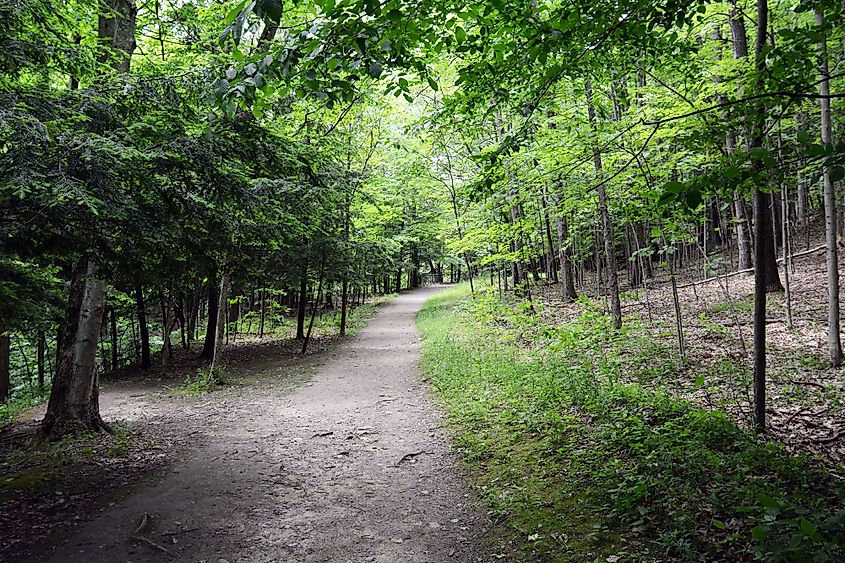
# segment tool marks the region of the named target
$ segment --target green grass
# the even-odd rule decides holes
[[[0,403],[0,429],[12,423],[17,417],[22,412],[45,401],[49,395],[49,390],[46,390],[44,394],[39,394],[36,392],[16,396],[6,401]]]
[[[456,446],[496,526],[489,536],[493,549],[511,561],[607,561],[612,556],[641,561],[747,560],[832,561],[845,559],[844,485],[805,458],[792,456],[776,444],[760,440],[721,413],[703,411],[686,402],[621,382],[675,369],[675,358],[667,351],[652,347],[638,355],[626,330],[614,334],[606,316],[588,306],[578,320],[562,326],[540,326],[527,333],[526,309],[485,292],[469,300],[464,287],[444,291],[428,302],[417,318],[423,341],[422,369],[445,407],[454,431]]]

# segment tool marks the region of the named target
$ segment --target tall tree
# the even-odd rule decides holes
[[[842,349],[840,337],[839,274],[837,239],[837,221],[836,194],[829,165],[824,165],[823,170],[823,199],[824,205],[828,301],[828,326],[827,337],[830,363],[834,367],[839,367],[842,363]],[[819,83],[821,124],[821,139],[823,146],[830,147],[832,142],[832,127],[827,45],[824,13],[818,8],[815,12],[815,21],[822,35],[822,39],[818,42],[820,79]]]

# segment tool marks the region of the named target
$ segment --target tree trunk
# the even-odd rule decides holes
[[[262,288],[260,291],[260,307],[259,330],[259,338],[263,338],[265,330],[266,304],[266,288]]]
[[[102,13],[98,20],[98,37],[102,43],[118,51],[122,51],[116,59],[112,61],[112,65],[118,72],[125,73],[129,72],[131,57],[136,46],[135,35],[135,23],[137,12],[137,8],[132,0],[105,0]]]
[[[752,268],[751,249],[751,240],[749,224],[745,203],[739,193],[735,192],[733,206],[737,242],[738,258],[738,269],[743,270]],[[734,1],[729,9],[729,22],[732,38],[734,59],[745,59],[748,55],[747,37],[744,19],[737,9]],[[736,145],[736,132],[728,131],[726,135],[726,150],[729,156],[735,153]],[[723,119],[728,120],[728,115],[723,113]],[[724,97],[720,96],[720,102],[724,102]]]
[[[766,254],[771,250],[774,255],[769,218],[768,199],[758,183],[755,187],[753,202],[754,220],[757,233],[754,242],[754,251],[755,263],[754,267],[755,283],[754,316],[754,360],[753,393],[754,398],[753,425],[758,432],[766,432],[766,322],[767,292],[772,280],[768,280],[769,270]],[[767,0],[757,0],[757,12],[758,34],[755,47],[755,70],[758,77],[756,86],[757,91],[762,91],[766,65],[764,52],[767,38],[768,22],[768,7]],[[752,147],[762,147],[765,124],[765,109],[763,105],[758,105],[754,121],[750,143]],[[755,165],[759,174],[763,169],[762,161]]]
[[[622,326],[621,307],[614,244],[613,228],[610,218],[606,192],[604,183],[600,182],[597,187],[599,210],[604,238],[604,245],[611,304],[611,311],[614,327],[618,329]],[[594,110],[591,82],[587,81],[585,85],[589,121],[593,132],[597,131],[595,108]],[[602,173],[602,163],[600,150],[596,146],[593,150],[594,167],[599,177]]]
[[[75,265],[69,296],[67,313],[60,342],[57,346],[58,361],[47,411],[42,426],[44,433],[51,439],[80,430],[110,430],[99,415],[99,373],[96,361],[96,355],[105,306],[106,289],[104,284],[96,278],[97,268],[96,261],[89,257],[78,259]],[[123,54],[114,67],[121,72],[128,72],[132,53],[135,47],[135,21],[137,10],[132,0],[107,0],[104,12],[98,17],[98,38]]]
[[[168,294],[166,298],[164,291],[159,291],[159,297],[163,340],[162,357],[162,363],[163,365],[173,358],[171,335],[171,327],[170,323],[171,311],[171,296]]]
[[[149,331],[147,320],[143,288],[141,284],[137,284],[135,288],[136,308],[139,324],[139,329],[141,344],[141,368],[145,370],[151,366],[151,357]]]
[[[112,370],[116,370],[119,365],[119,351],[118,347],[119,345],[116,310],[112,309],[110,315],[110,326],[111,350]]]
[[[573,276],[572,263],[568,253],[567,241],[568,237],[568,226],[564,214],[559,214],[557,220],[557,228],[558,250],[560,267],[561,297],[564,302],[570,302],[577,298],[577,293],[575,288]]]
[[[306,313],[307,291],[307,264],[303,266],[300,278],[300,284],[298,305],[297,318],[297,325],[296,340],[304,340],[305,336],[305,323]]]
[[[213,358],[218,321],[219,292],[215,269],[211,269],[209,273],[208,281],[207,329],[204,339],[203,350],[200,356],[209,360]]]
[[[105,305],[106,286],[96,278],[97,268],[93,258],[80,258],[75,265],[71,284],[65,325],[59,346],[60,352],[46,416],[42,423],[44,433],[51,440],[77,431],[108,430],[99,413],[98,390],[99,372],[96,360],[96,354]]]
[[[341,337],[346,335],[347,312],[348,300],[348,276],[344,273],[341,286],[341,307],[340,328],[339,332]]]
[[[308,342],[309,342],[315,318],[317,308],[322,290],[324,278],[326,261],[326,255],[324,254],[322,258],[318,280],[318,285],[311,313],[307,332],[303,340],[302,354],[306,354]]]
[[[229,280],[229,275],[227,269],[227,265],[225,259],[222,268],[223,274],[221,278],[220,287],[218,292],[217,317],[216,325],[217,327],[217,332],[215,336],[209,371],[209,375],[213,380],[215,377],[215,369],[218,358],[222,349],[223,331],[225,324],[225,317],[227,313],[227,299]]]
[[[828,299],[828,348],[831,367],[839,367],[842,363],[842,350],[840,336],[839,278],[838,263],[836,194],[829,166],[824,166],[823,173],[826,252]],[[821,143],[827,148],[832,142],[832,131],[830,99],[826,97],[830,95],[826,39],[822,39],[819,44],[821,82],[819,90],[822,96],[820,100],[821,116]],[[817,9],[815,13],[816,25],[824,32],[825,23],[823,13]]]

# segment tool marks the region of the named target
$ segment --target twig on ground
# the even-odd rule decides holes
[[[150,539],[146,537],[138,535],[133,535],[131,539],[135,541],[143,542],[160,551],[166,554],[170,557],[175,557],[173,553],[164,547],[156,543]]]
[[[188,528],[186,529],[167,532],[164,532],[160,535],[165,536],[172,536],[199,530],[199,527],[191,527],[193,528]]]
[[[419,452],[414,452],[406,454],[394,465],[397,467],[402,463],[407,460],[414,459],[416,456],[424,454],[429,454],[432,452],[424,451],[417,451]]]
[[[151,517],[149,513],[144,512],[141,520],[138,526],[133,533],[133,536],[137,536],[143,532],[149,525]]]
[[[822,444],[828,444],[838,440],[844,435],[845,435],[845,431],[840,431],[829,437],[823,438],[814,438],[813,441]]]

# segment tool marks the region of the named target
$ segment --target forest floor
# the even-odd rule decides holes
[[[418,377],[419,340],[414,323],[415,313],[435,289],[425,289],[401,295],[382,307],[362,332],[337,344],[317,346],[317,352],[302,357],[276,343],[245,342],[227,349],[228,385],[209,392],[189,392],[176,366],[160,369],[142,382],[121,381],[105,387],[100,399],[105,419],[117,422],[114,437],[81,437],[48,447],[30,442],[38,410],[3,433],[0,449],[0,559],[68,561],[160,561],[164,560],[225,561],[472,561],[478,559],[477,539],[487,525],[455,463],[438,411],[432,407],[427,387]]]
[[[833,458],[793,455],[778,441],[755,435],[735,413],[685,394],[682,390],[706,388],[715,401],[742,385],[730,380],[730,373],[743,373],[737,360],[720,380],[711,374],[705,361],[680,367],[669,336],[654,341],[642,323],[628,316],[621,330],[614,330],[600,300],[586,298],[569,306],[535,298],[533,309],[525,301],[478,286],[473,297],[466,283],[431,298],[417,318],[423,338],[422,367],[448,417],[458,453],[494,524],[487,539],[499,557],[513,561],[672,561],[845,561],[845,481],[836,477]],[[772,412],[796,408],[777,394],[772,401]],[[710,341],[694,346],[718,352],[729,345]]]
[[[717,277],[700,261],[681,270],[677,279],[686,354],[682,363],[679,356],[671,283],[666,268],[658,269],[647,287],[630,288],[622,277],[622,306],[628,331],[621,359],[626,363],[627,382],[690,400],[703,408],[727,412],[739,423],[748,425],[751,419],[752,335],[754,282],[752,273]],[[786,301],[784,292],[770,293],[768,297],[768,409],[770,433],[793,451],[819,456],[831,471],[842,474],[845,466],[845,377],[841,369],[830,369],[827,357],[827,291],[825,253],[815,242],[824,242],[818,236],[796,249],[790,275],[792,327],[786,323]],[[552,325],[575,321],[585,313],[585,301],[568,304],[561,303],[559,284],[535,286],[535,292],[543,306],[540,325]],[[607,308],[606,298],[588,290],[587,294],[594,307]],[[725,258],[714,255],[709,259],[730,270]],[[845,272],[845,254],[840,250],[840,275]],[[675,358],[674,364],[653,361],[658,358]],[[784,282],[783,267],[779,274]]]

